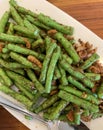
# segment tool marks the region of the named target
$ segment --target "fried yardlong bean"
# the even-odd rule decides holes
[[[86,109],[90,110],[91,112],[95,112],[94,113],[99,111],[99,110],[98,106],[92,103],[90,103],[90,102],[80,98],[76,96],[66,92],[67,91],[60,90],[59,94],[58,95],[59,97],[67,101],[74,103],[83,108]],[[74,99],[75,99],[75,100],[74,101]]]
[[[79,62],[80,60],[80,58],[76,51],[70,42],[64,37],[62,33],[61,33],[58,32],[54,34],[54,38],[58,40],[64,48],[69,55],[70,55],[73,60],[75,64]]]
[[[61,51],[59,46],[57,46],[57,47],[54,51],[52,56],[51,59],[48,69],[46,77],[45,91],[46,93],[50,93],[52,80],[53,79],[53,75],[55,68],[57,62],[60,56]]]
[[[9,52],[8,47],[7,49],[6,47],[2,49],[3,54],[4,53],[8,53]]]
[[[13,29],[14,23],[11,22],[8,29],[7,34],[10,34],[8,35],[12,34],[11,35],[14,34],[14,27]]]
[[[37,19],[36,19],[29,15],[26,15],[26,17],[30,22],[38,27],[39,27],[46,30],[50,30],[51,28],[47,26],[42,23]]]
[[[35,112],[38,113],[43,110],[44,110],[52,105],[59,99],[58,94],[56,94],[52,96],[44,101],[39,107],[35,109]]]
[[[33,83],[29,80],[23,76],[14,72],[10,71],[11,70],[6,70],[7,75],[14,81],[18,83],[22,86],[23,86],[28,89],[31,90],[32,86],[33,88]]]
[[[65,60],[67,60],[65,61],[69,63],[67,64],[72,64],[73,60],[66,54],[62,54],[62,58]]]
[[[13,69],[24,68],[28,68],[24,65],[20,64],[16,62],[12,62],[6,61],[0,58],[0,65],[8,69]]]
[[[6,85],[10,87],[13,83],[11,79],[10,79],[6,73],[6,71],[4,69],[0,68],[0,78],[1,76],[5,84]]]
[[[8,68],[8,70],[10,70],[16,73],[24,76],[25,74],[25,73],[24,69],[17,69],[19,68],[15,69]]]
[[[95,53],[90,56],[92,57],[90,57],[85,61],[81,67],[81,69],[85,70],[86,69],[90,67],[93,63],[97,61],[100,57],[97,53]]]
[[[42,45],[43,45],[44,42],[43,39],[39,38],[41,39],[38,39],[32,43],[32,47],[33,49],[37,48]]]
[[[12,52],[10,53],[10,57],[21,64],[22,64],[28,67],[29,68],[31,68],[39,72],[40,72],[40,68],[26,59],[26,58],[16,53]]]
[[[60,72],[61,74],[60,81],[62,85],[68,85],[68,81],[66,75],[66,71],[60,66],[62,65],[58,65],[59,67]]]
[[[53,110],[49,115],[49,119],[52,120],[58,119],[59,115],[60,115],[62,110],[70,103],[68,102],[63,100],[62,99],[59,103]]]
[[[50,43],[51,45],[53,41],[52,40],[49,36],[47,36],[46,35],[45,40],[46,52],[50,46]]]
[[[32,101],[33,101],[34,95],[32,93],[25,89],[25,87],[20,85],[19,83],[15,82],[16,87],[25,94],[25,96],[31,100]]]
[[[87,93],[92,94],[92,92],[88,89],[81,83],[74,78],[75,77],[69,76],[68,79],[69,83],[70,83],[80,90],[81,90]]]
[[[100,99],[103,99],[103,84],[102,82],[98,89],[98,93],[97,94]]]
[[[9,54],[10,53],[5,53],[7,54],[1,54],[1,57],[5,60],[6,60],[10,57]]]
[[[10,16],[10,12],[8,11],[7,10],[1,18],[0,21],[0,33],[1,33],[5,32],[5,28]]]
[[[33,12],[32,11],[18,5],[16,1],[15,0],[11,0],[9,1],[10,5],[14,6],[18,12],[24,14],[24,15],[27,14],[32,16],[33,17],[37,17],[37,14]]]
[[[37,90],[41,93],[45,92],[44,91],[44,88],[41,83],[37,80],[37,78],[35,74],[32,70],[28,69],[26,70],[27,74],[34,84]]]
[[[94,87],[94,83],[90,80],[82,73],[78,71],[73,67],[69,64],[63,60],[61,60],[60,63],[63,68],[69,73],[76,78],[85,84],[85,86],[90,87],[88,88],[93,88]]]
[[[32,55],[41,60],[45,59],[44,58],[44,55],[43,54],[39,54],[39,53],[29,49],[18,46],[19,45],[8,44],[8,46],[7,46],[9,50],[22,54],[28,55]]]
[[[80,125],[81,115],[80,110],[78,111],[79,110],[75,110],[74,113],[74,119],[75,125]]]
[[[32,102],[27,98],[25,96],[18,93],[12,90],[6,86],[2,85],[0,85],[0,91],[1,91],[9,95],[15,99],[23,104],[24,104],[29,110],[32,105]]]
[[[24,26],[23,21],[23,20],[16,10],[13,6],[10,6],[10,12],[13,18],[17,23],[18,24],[22,26]]]
[[[18,25],[16,25],[14,26],[14,30],[15,30],[23,34],[27,37],[37,39],[39,38],[39,33],[38,29],[34,30],[33,29],[31,30],[29,29],[28,31],[28,28]]]
[[[69,26],[66,26],[59,23],[47,16],[41,13],[38,15],[38,19],[43,23],[48,26],[57,30],[65,34],[67,34],[72,35],[73,33],[73,27]]]
[[[95,81],[99,81],[101,79],[101,75],[100,74],[92,73],[86,73],[85,71],[86,78],[87,76],[90,80]]]
[[[90,102],[98,105],[100,103],[99,99],[98,99],[92,95],[90,94],[88,94],[84,92],[77,90],[69,86],[64,86],[60,85],[59,88],[68,92],[79,97],[84,99],[90,101]]]
[[[54,73],[54,77],[56,78],[53,79],[57,79],[55,80],[60,79],[61,75],[58,65],[55,67]]]
[[[52,56],[52,54],[55,48],[56,48],[56,44],[54,43],[53,42],[49,48],[48,48],[45,58],[43,62],[43,64],[40,76],[39,81],[42,83],[44,83],[46,79],[46,76],[48,67],[50,60],[50,59]]]
[[[0,40],[7,42],[5,41],[15,43],[27,44],[26,43],[24,40],[25,39],[19,36],[16,36],[3,33],[0,33]]]

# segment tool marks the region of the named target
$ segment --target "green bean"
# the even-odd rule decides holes
[[[61,100],[54,110],[50,113],[49,118],[50,120],[54,120],[58,118],[61,113],[61,112],[67,105],[69,103],[63,100]]]
[[[29,109],[32,105],[32,103],[29,99],[22,95],[12,90],[6,86],[2,85],[0,85],[0,91],[1,91],[11,96],[15,99],[23,104]]]
[[[10,12],[8,11],[6,11],[3,15],[0,20],[0,33],[1,33],[5,32],[5,28],[10,16]]]
[[[37,90],[37,92],[34,96],[33,101],[33,103],[34,105],[41,96],[41,92],[40,94]]]
[[[76,43],[75,39],[72,39],[68,41],[72,44],[72,45]]]
[[[68,85],[68,80],[67,79],[65,70],[60,66],[62,65],[58,65],[59,67],[59,68],[61,75],[60,81],[62,85]]]
[[[94,113],[99,111],[99,110],[98,106],[92,103],[90,103],[90,102],[80,98],[76,96],[66,92],[66,91],[59,90],[61,91],[58,93],[58,95],[59,97],[67,101],[74,103],[83,108],[86,109],[90,110],[91,112],[95,112]],[[74,99],[75,99],[75,100],[74,101]]]
[[[26,90],[25,87],[20,85],[19,83],[15,82],[16,87],[21,91],[25,94],[24,95],[32,101],[33,101],[34,96],[33,95],[33,94]]]
[[[86,69],[90,67],[93,63],[97,61],[100,57],[98,54],[95,53],[90,56],[92,57],[90,57],[85,61],[81,67],[81,69],[85,70]]]
[[[12,52],[10,52],[10,57],[21,64],[22,64],[26,66],[28,67],[26,68],[31,68],[39,72],[40,72],[40,68],[26,59],[26,58],[16,53]]]
[[[47,110],[48,115],[49,113],[48,119],[50,119],[50,115],[56,108],[56,106],[52,106],[54,107],[49,107]]]
[[[9,53],[10,52],[8,48],[7,49],[7,45],[4,45],[6,46],[2,49],[2,53]]]
[[[46,30],[50,30],[51,28],[47,26],[42,23],[37,19],[36,19],[29,15],[26,15],[26,17],[30,22],[38,27],[39,27]]]
[[[86,117],[87,116],[91,115],[90,114],[89,109],[88,111],[87,109],[83,111],[82,116]]]
[[[38,37],[40,40],[40,37],[39,33],[41,33],[40,29],[36,26],[30,23],[28,19],[27,21],[27,18],[24,18],[24,26],[28,28],[29,29],[34,31],[35,29],[38,33]]]
[[[44,55],[42,54],[40,54],[32,50],[18,46],[19,45],[8,44],[8,46],[7,46],[9,50],[22,54],[28,55],[32,55],[41,60],[45,59],[44,58]]]
[[[25,39],[19,36],[16,36],[3,33],[0,33],[0,40],[7,42],[5,41],[15,43],[27,44],[26,43],[24,40]]]
[[[49,113],[45,112],[43,114],[43,118],[47,120],[48,118],[49,120]]]
[[[60,71],[58,67],[59,66],[56,66],[54,71],[54,75],[57,81],[57,79],[60,79],[61,75]]]
[[[66,26],[59,23],[47,16],[41,13],[38,15],[38,18],[40,21],[41,22],[48,26],[57,30],[65,34],[67,34],[72,35],[73,33],[73,27],[69,26]]]
[[[5,83],[5,85],[10,86],[13,84],[12,80],[8,77],[5,71],[1,68],[0,69],[0,76],[1,76]]]
[[[41,46],[44,42],[43,39],[39,38],[41,39],[38,39],[32,43],[32,48],[34,49]]]
[[[97,94],[100,99],[103,99],[103,84],[102,82],[100,86],[99,86]]]
[[[73,125],[75,128],[75,124],[74,121],[72,121],[68,120],[67,116],[64,114],[60,115],[60,117],[59,115],[58,120],[65,122],[66,122],[70,125]]]
[[[31,38],[37,39],[38,37],[39,39],[39,34],[38,29],[34,30],[33,29],[31,30],[29,29],[28,31],[28,28],[18,25],[15,25],[14,27],[14,31],[15,30],[23,34],[24,34],[24,36]]]
[[[50,47],[52,43],[52,39],[48,36],[45,37],[46,50],[47,51],[49,47]]]
[[[11,35],[14,34],[14,27],[13,29],[14,23],[11,22],[8,29],[7,34]]]
[[[20,69],[24,68],[28,68],[24,65],[20,64],[16,62],[12,62],[6,61],[0,58],[0,65],[8,69],[15,69],[22,68]]]
[[[10,11],[13,18],[16,22],[18,24],[22,26],[24,26],[23,21],[23,20],[16,10],[13,6],[10,6]]]
[[[24,26],[31,30],[35,30],[33,25],[25,18],[24,19]]]
[[[54,43],[52,44],[51,45],[48,49],[48,50],[44,59],[42,68],[39,80],[41,83],[44,83],[46,79],[46,76],[48,67],[50,60],[50,59],[52,56],[52,54],[55,48],[56,48],[56,44]]]
[[[92,73],[86,73],[85,71],[85,76],[89,78],[90,80],[95,81],[99,81],[101,79],[101,75],[100,74]]]
[[[57,47],[54,51],[52,56],[51,59],[48,69],[46,77],[45,90],[46,93],[50,93],[52,80],[53,79],[53,75],[55,68],[57,62],[60,56],[61,51],[59,46],[57,46]]]
[[[33,88],[33,83],[29,80],[23,76],[14,72],[10,71],[11,70],[6,70],[7,75],[14,81],[21,85],[22,86],[23,86],[29,90],[31,90],[32,86]]]
[[[66,54],[62,54],[62,58],[65,60],[67,60],[65,61],[69,64],[72,64],[73,60]]]
[[[1,54],[1,57],[5,60],[6,60],[10,57],[9,54],[10,53],[5,53],[7,54]]]
[[[92,95],[90,94],[85,93],[75,89],[69,86],[64,86],[60,85],[59,88],[68,92],[79,97],[84,99],[90,101],[90,102],[98,105],[100,103],[99,99],[98,99]]]
[[[69,64],[63,60],[60,60],[60,63],[61,65],[66,71],[79,80],[84,83],[84,85],[90,88],[93,88],[94,87],[94,83],[90,80],[82,73],[78,71],[73,67]]]
[[[92,116],[92,119],[95,119],[103,116],[103,113],[101,112],[96,112],[98,113],[94,113]]]
[[[31,11],[32,10],[27,10],[27,9],[18,5],[17,4],[15,0],[11,0],[9,1],[10,5],[14,6],[18,12],[24,14],[24,15],[27,14],[32,16],[33,17],[37,17],[37,14]]]
[[[68,112],[73,109],[73,105],[71,104],[70,104],[64,108],[64,113],[65,111]]]
[[[92,92],[88,89],[81,83],[71,76],[69,76],[68,79],[69,83],[70,83],[80,90],[81,90],[87,93],[92,94]]]
[[[53,104],[59,99],[58,94],[56,94],[52,96],[45,100],[40,106],[35,109],[35,112],[38,113],[43,110],[44,110],[49,107]]]
[[[2,83],[2,85],[5,85],[5,83],[1,76],[0,77],[0,87]]]
[[[59,120],[64,122],[68,122],[69,121],[66,116],[67,115],[63,114],[59,116],[58,119]]]
[[[35,85],[36,89],[41,93],[45,92],[44,91],[44,87],[42,85],[37,79],[33,71],[29,69],[26,70],[28,76],[32,81]]]
[[[11,5],[16,8],[18,6],[16,1],[14,0],[10,0],[9,3]]]
[[[78,113],[77,109],[74,113],[74,121],[75,125],[80,125],[80,121],[81,117],[80,110]]]
[[[64,48],[69,55],[70,55],[73,60],[73,61],[75,64],[79,62],[80,60],[80,58],[76,51],[70,42],[64,37],[62,33],[57,32],[54,36],[54,38],[58,40]]]
[[[22,69],[14,69],[16,70],[12,69],[9,68],[9,70],[10,70],[16,73],[24,76],[25,75],[25,71]]]

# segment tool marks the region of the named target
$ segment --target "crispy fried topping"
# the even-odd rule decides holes
[[[35,57],[31,55],[30,54],[27,58],[28,60],[35,64],[40,68],[42,68],[42,63]]]

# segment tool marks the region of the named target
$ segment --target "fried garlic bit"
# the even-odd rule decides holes
[[[40,68],[42,68],[42,63],[35,57],[31,55],[30,54],[27,58],[29,61],[35,64]]]
[[[96,49],[98,48],[93,48],[93,45],[88,42],[84,42],[79,39],[80,40],[78,40],[80,44],[74,44],[74,47],[76,50],[81,59],[85,60],[89,58],[87,57],[89,57],[98,50]]]
[[[73,121],[74,119],[74,111],[73,110],[69,111],[69,113],[67,115],[67,117],[69,121]]]
[[[103,64],[97,61],[96,63],[92,65],[89,69],[93,72],[98,74],[102,74],[100,75],[103,76]]]
[[[24,38],[24,40],[26,43],[26,48],[30,49],[31,47],[31,45],[28,39],[26,38]]]
[[[55,35],[53,34],[57,33],[57,30],[53,29],[52,29],[47,32],[47,33],[51,35]]]
[[[2,52],[2,50],[4,46],[5,45],[0,42],[0,52]]]

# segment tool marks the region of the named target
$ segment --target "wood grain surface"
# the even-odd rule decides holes
[[[103,0],[47,0],[58,7],[76,19],[90,29],[100,37],[103,39]],[[10,114],[2,107],[0,105],[0,130],[28,130],[28,128],[27,128],[21,123]]]

